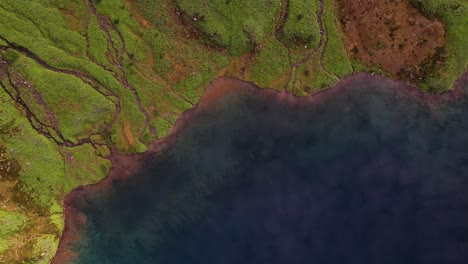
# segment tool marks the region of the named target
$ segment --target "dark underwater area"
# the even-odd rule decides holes
[[[383,78],[363,75],[351,79],[341,86],[309,99],[260,92],[257,88],[242,88],[206,102],[191,113],[172,137],[168,146],[145,157],[131,177],[117,177],[79,192],[69,204],[86,220],[73,231],[77,238],[65,246],[75,254],[73,263],[251,264],[278,263],[352,264],[375,263],[381,264],[468,263],[468,100],[465,96],[468,86],[467,81],[461,83],[461,98],[448,100],[441,103],[427,103],[438,95],[416,96],[404,89],[400,91],[393,82]],[[231,81],[230,85],[250,86],[240,81]]]

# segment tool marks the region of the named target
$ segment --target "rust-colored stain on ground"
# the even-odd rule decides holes
[[[132,135],[131,126],[129,122],[125,121],[123,124],[123,128],[125,137],[130,146],[133,146],[134,144],[134,140]]]
[[[232,85],[231,86],[232,82],[230,79],[221,79],[216,81],[216,85],[212,85],[205,93],[203,97],[204,102],[205,101],[213,101],[235,90],[236,90],[237,87]],[[212,88],[212,87],[216,87],[217,88]]]
[[[146,28],[150,27],[150,22],[143,17],[143,16],[139,14],[135,8],[133,8],[132,1],[130,0],[131,1],[126,1],[127,5],[127,6],[131,12],[132,16],[136,19],[143,28]]]
[[[367,65],[381,65],[383,69],[395,76],[415,82],[420,81],[422,68],[431,65],[426,65],[431,57],[446,44],[445,29],[440,21],[432,21],[427,18],[406,0],[341,0],[341,19],[348,41],[348,51],[360,59]]]

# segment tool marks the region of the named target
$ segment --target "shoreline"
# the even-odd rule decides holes
[[[121,180],[131,176],[141,169],[147,159],[164,151],[178,139],[181,129],[190,122],[193,116],[197,115],[212,102],[230,93],[244,91],[255,93],[288,104],[312,104],[338,93],[347,86],[357,80],[373,79],[382,82],[386,82],[397,93],[416,98],[423,104],[431,109],[436,106],[465,98],[463,84],[468,81],[468,69],[455,83],[452,89],[440,94],[433,94],[421,91],[415,86],[383,76],[361,72],[350,75],[342,79],[334,86],[326,90],[318,91],[303,97],[299,97],[289,93],[268,88],[261,88],[254,84],[240,79],[228,77],[220,77],[212,81],[207,87],[204,94],[195,106],[182,113],[170,130],[167,136],[152,143],[148,146],[148,150],[144,153],[132,154],[120,154],[113,150],[109,158],[112,164],[112,168],[106,177],[97,183],[78,187],[71,191],[64,199],[64,227],[58,248],[51,263],[68,263],[77,254],[67,246],[81,237],[75,230],[86,223],[86,216],[73,206],[73,202],[82,196],[110,185],[115,181]]]

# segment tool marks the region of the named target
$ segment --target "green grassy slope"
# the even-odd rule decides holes
[[[428,16],[433,19],[439,19],[445,25],[447,33],[447,43],[444,50],[438,56],[444,61],[443,65],[432,63],[432,61],[428,61],[424,74],[425,78],[420,85],[421,88],[432,92],[441,92],[451,88],[456,79],[467,69],[468,63],[468,43],[467,39],[468,33],[468,2],[464,0],[411,0],[410,2]]]
[[[198,102],[209,82],[219,76],[231,76],[254,82],[260,86],[283,90],[301,96],[330,87],[341,78],[359,69],[367,70],[357,62],[349,60],[337,18],[336,4],[334,0],[323,0],[323,3],[299,0],[263,0],[259,1],[237,0],[210,1],[198,0],[155,1],[139,0],[130,1],[118,0],[0,0],[0,157],[6,157],[14,166],[7,171],[0,166],[0,263],[46,263],[52,258],[63,229],[63,198],[75,187],[96,182],[107,175],[111,166],[109,158],[112,149],[119,153],[145,152],[149,143],[166,136],[180,114]],[[467,4],[461,0],[441,1],[414,1],[447,24],[447,64],[430,74],[421,88],[436,87],[447,89],[466,67],[466,19]],[[448,9],[442,3],[450,3]],[[460,4],[460,9],[453,4]]]
[[[289,46],[302,46],[317,47],[319,43],[320,33],[319,24],[318,26],[317,20],[318,2],[298,0],[290,0],[287,9],[288,13],[281,34]]]
[[[232,54],[237,55],[253,50],[266,36],[272,33],[271,22],[276,14],[280,4],[280,0],[263,0],[253,1],[245,0],[209,1],[211,2],[196,0],[178,0],[177,4],[182,14],[184,21],[195,26],[201,30],[206,39],[207,43],[215,47],[228,48]]]

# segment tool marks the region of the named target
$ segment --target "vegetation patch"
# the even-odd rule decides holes
[[[28,224],[28,219],[23,214],[19,213],[2,210],[0,208],[0,238],[7,238],[15,234],[23,228]]]
[[[227,48],[233,55],[239,55],[254,50],[257,45],[269,34],[273,32],[274,28],[271,22],[275,17],[279,7],[280,0],[261,0],[257,1],[239,0],[214,1],[208,2],[199,0],[178,0],[177,4],[180,10],[180,14],[183,18],[185,24],[193,25],[201,30],[208,44],[214,47],[223,48]]]
[[[324,13],[323,11],[323,25],[325,30],[327,41],[323,53],[323,67],[339,78],[352,74],[353,70],[345,45],[343,35],[339,21],[335,14],[339,12],[337,4],[332,0],[327,0],[323,2]]]
[[[282,28],[281,34],[288,44],[288,46],[294,47],[299,46],[303,48],[303,46],[312,48],[318,46],[320,35],[320,30],[317,21],[317,6],[319,2],[317,1],[289,0],[287,3],[287,10],[286,19]]]
[[[418,84],[422,89],[434,92],[442,92],[452,87],[456,79],[467,69],[468,61],[468,42],[466,36],[468,36],[468,2],[463,0],[449,0],[445,1],[439,0],[426,1],[420,0],[410,0],[409,2],[432,20],[439,20],[444,24],[446,31],[447,42],[444,47],[435,50],[435,57],[427,59],[421,62],[420,67],[424,76],[423,80]]]

